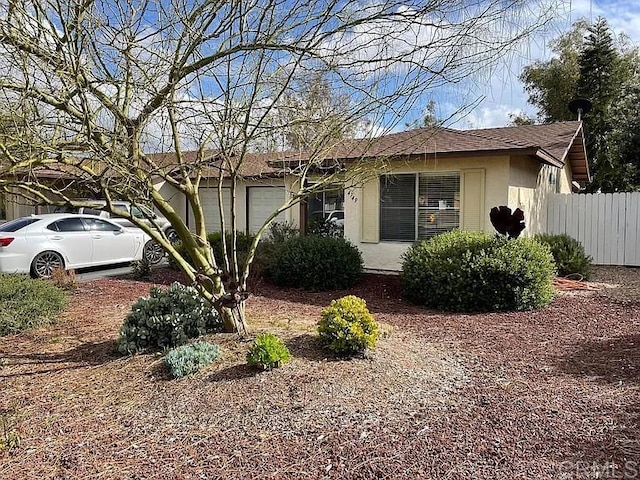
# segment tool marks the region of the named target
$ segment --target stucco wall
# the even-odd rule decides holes
[[[484,202],[483,208],[486,218],[484,224],[484,231],[493,231],[488,218],[489,211],[492,206],[505,204],[508,200],[508,188],[510,176],[510,164],[508,156],[483,156],[467,158],[462,157],[456,158],[403,162],[392,164],[389,170],[396,173],[439,172],[460,172],[464,169],[485,169],[485,179]],[[384,242],[370,243],[361,241],[362,204],[368,200],[363,196],[363,188],[357,187],[349,190],[345,195],[345,236],[362,251],[365,268],[372,270],[401,270],[401,256],[411,244],[410,242]]]
[[[561,169],[548,165],[538,164],[525,157],[512,157],[510,164],[509,197],[507,205],[512,209],[519,208],[524,211],[526,227],[522,235],[529,236],[545,232],[547,220],[547,207],[550,195],[558,190],[559,193],[571,193],[571,170],[568,163]]]

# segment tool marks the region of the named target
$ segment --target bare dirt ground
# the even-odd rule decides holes
[[[223,346],[224,358],[193,377],[170,380],[157,353],[120,358],[114,351],[119,328],[134,299],[149,292],[150,284],[123,279],[107,279],[81,284],[72,297],[71,306],[55,327],[0,339],[0,445],[10,443],[12,448],[0,448],[0,479],[321,479],[561,479],[640,478],[640,269],[600,267],[590,285],[600,289],[562,292],[548,308],[531,312],[459,315],[430,311],[403,302],[397,277],[368,276],[360,286],[345,292],[311,293],[259,284],[246,306],[253,335],[268,330],[285,338],[294,356],[292,363],[271,372],[256,373],[245,366],[244,357],[248,344],[232,335],[210,335],[208,339]],[[333,299],[346,294],[363,296],[385,332],[376,349],[364,358],[340,360],[329,357],[317,345],[313,330],[321,309]],[[156,272],[155,283],[168,283],[175,275],[165,270]]]

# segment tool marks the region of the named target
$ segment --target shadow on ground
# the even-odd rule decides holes
[[[627,382],[640,383],[640,334],[634,334],[615,338],[584,342],[574,351],[562,358],[559,363],[560,370],[566,373],[594,377],[601,381],[610,383]]]
[[[117,352],[115,339],[101,342],[86,342],[66,350],[58,352],[42,353],[11,354],[1,356],[5,366],[13,367],[30,366],[28,371],[19,371],[6,374],[0,374],[0,378],[7,378],[17,376],[25,376],[81,368],[103,364],[121,358]]]

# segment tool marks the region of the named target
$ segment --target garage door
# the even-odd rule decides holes
[[[221,230],[218,196],[218,188],[199,188],[200,200],[203,207],[206,228],[209,233]],[[226,229],[231,230],[230,226],[231,218],[231,196],[229,188],[223,188],[222,191]],[[193,231],[195,220],[191,209],[189,212],[189,225]]]
[[[277,208],[281,207],[285,200],[285,191],[284,187],[247,187],[248,203],[248,229],[250,233],[256,233],[265,221]],[[285,222],[285,217],[284,212],[279,214],[275,221],[280,222]]]

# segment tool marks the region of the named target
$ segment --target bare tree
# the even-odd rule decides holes
[[[9,0],[0,5],[0,93],[17,112],[33,108],[33,128],[20,139],[23,148],[16,150],[0,139],[3,158],[0,174],[0,186],[36,202],[79,204],[73,196],[42,178],[41,171],[55,172],[107,200],[107,208],[114,211],[113,200],[125,198],[137,203],[150,203],[171,221],[195,266],[188,264],[160,230],[131,217],[132,221],[160,243],[192,281],[211,279],[199,283],[200,292],[221,311],[227,331],[245,330],[244,320],[233,318],[220,300],[231,290],[244,290],[258,239],[277,215],[313,192],[338,181],[351,186],[373,172],[371,164],[356,159],[365,157],[370,140],[350,143],[352,162],[330,168],[327,159],[334,158],[337,139],[365,120],[381,131],[392,127],[433,88],[469,77],[502,57],[550,20],[556,6],[546,2],[487,0],[382,0],[374,2],[295,0],[240,1],[194,0],[118,0]],[[313,128],[313,136],[291,146],[303,146],[306,151],[280,165],[298,179],[290,195],[258,231],[247,263],[239,266],[235,248],[236,210],[232,201],[230,219],[220,210],[222,228],[234,233],[222,265],[218,265],[206,240],[207,230],[199,188],[204,178],[217,171],[220,206],[223,183],[230,187],[233,198],[249,157],[275,138],[292,139],[305,123]],[[292,99],[305,78],[321,79],[319,96],[348,100],[348,109],[321,108],[303,119],[275,114]],[[159,186],[167,186],[185,197],[196,221],[189,227]],[[151,156],[152,151],[171,151],[171,155]]]

